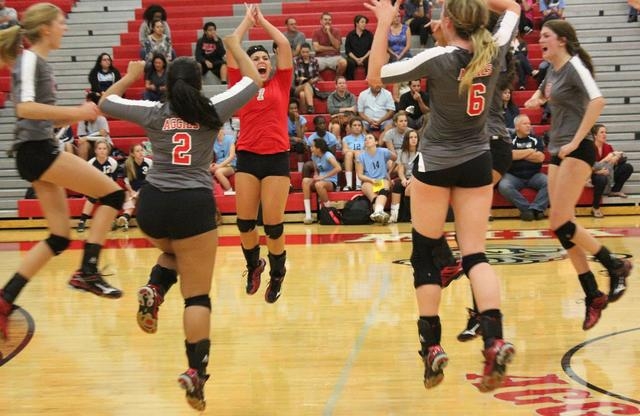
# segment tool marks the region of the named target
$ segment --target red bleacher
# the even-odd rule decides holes
[[[6,6],[10,7],[15,8],[20,14],[30,6],[37,3],[41,3],[43,1],[35,0],[15,0],[13,1],[9,1]],[[49,2],[54,4],[60,8],[64,13],[69,13],[77,1],[75,0],[50,0]]]

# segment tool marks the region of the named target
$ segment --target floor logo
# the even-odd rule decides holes
[[[33,336],[35,329],[35,323],[29,312],[17,306],[9,316],[8,323],[8,339],[0,339],[0,366],[4,365],[24,349]]]

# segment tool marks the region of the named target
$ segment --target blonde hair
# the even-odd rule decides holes
[[[24,36],[32,44],[38,42],[42,37],[40,29],[42,25],[50,25],[59,15],[63,13],[59,7],[51,3],[36,3],[26,9],[21,19],[20,24],[0,31],[0,60],[6,63],[10,63],[14,62],[22,47],[22,41]]]
[[[448,0],[445,4],[445,14],[450,18],[454,25],[454,29],[457,35],[463,39],[470,40],[473,46],[473,56],[466,68],[459,86],[459,93],[462,94],[469,89],[473,81],[491,62],[497,56],[498,48],[494,42],[491,34],[486,28],[489,17],[489,11],[484,0]]]
[[[135,158],[134,153],[136,148],[139,147],[142,149],[144,149],[141,144],[135,144],[130,147],[129,154],[125,162],[126,175],[129,181],[133,181],[133,180],[137,179],[135,164]]]

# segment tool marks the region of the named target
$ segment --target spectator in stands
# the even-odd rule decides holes
[[[17,121],[14,130],[15,137],[11,152],[15,159],[17,170],[21,178],[31,183],[47,222],[49,236],[36,244],[23,256],[15,273],[0,290],[0,338],[8,339],[9,317],[14,310],[14,301],[38,271],[44,267],[51,259],[66,250],[71,242],[65,188],[97,197],[102,203],[97,211],[92,229],[84,245],[81,266],[74,274],[68,284],[104,297],[117,298],[122,297],[122,292],[106,283],[98,270],[99,256],[106,234],[124,199],[124,191],[90,166],[83,160],[67,152],[61,152],[54,138],[53,129],[55,125],[71,124],[83,120],[94,120],[99,114],[99,110],[93,102],[85,102],[77,107],[56,106],[56,85],[51,66],[45,59],[54,50],[59,48],[67,28],[64,11],[50,3],[37,3],[30,6],[23,12],[20,24],[0,31],[0,66],[12,64],[12,94]],[[29,47],[23,47],[27,40]]]
[[[203,77],[210,70],[214,75],[220,79],[222,84],[227,84],[227,67],[225,59],[226,52],[222,40],[216,33],[217,28],[214,22],[209,21],[204,24],[202,37],[197,41],[195,49],[195,59],[201,64]]]
[[[302,181],[302,185],[304,200],[303,200],[305,212],[304,224],[309,224],[314,223],[311,214],[311,192],[316,191],[321,204],[327,207],[331,205],[328,195],[328,193],[336,190],[338,182],[338,173],[342,170],[340,165],[323,138],[315,138],[311,145],[311,157],[313,165],[313,173],[312,177],[305,177]]]
[[[297,101],[290,101],[288,108],[287,128],[288,132],[291,151],[297,155],[297,164],[298,172],[302,172],[307,149],[305,138],[307,120],[299,112],[299,106]]]
[[[93,120],[86,120],[78,123],[76,131],[78,139],[77,142],[77,154],[84,160],[89,160],[94,154],[94,144],[99,140],[106,140],[110,147],[114,146],[110,137],[108,121],[103,115],[99,115]],[[85,100],[97,104],[101,96],[92,92],[88,92]]]
[[[111,148],[108,142],[104,139],[100,139],[95,142],[95,156],[87,162],[95,168],[114,181],[116,181],[117,161],[109,156]],[[83,206],[81,218],[77,225],[77,232],[84,232],[86,228],[86,221],[91,218],[94,205],[97,201],[97,199],[90,196],[86,196],[86,200]]]
[[[327,100],[328,111],[331,117],[329,128],[332,133],[339,139],[346,133],[346,128],[351,117],[357,114],[357,97],[349,91],[346,80],[344,76],[337,76],[335,81],[336,85],[336,89],[330,94]]]
[[[290,17],[285,20],[286,29],[283,33],[288,40],[290,44],[292,52],[292,56],[295,57],[299,56],[302,44],[306,43],[306,38],[304,34],[297,29],[297,23],[295,17]]]
[[[311,54],[310,44],[304,42],[301,47],[299,56],[294,58],[294,69],[295,91],[295,95],[299,100],[300,103],[306,105],[306,112],[312,115],[315,111],[314,106],[314,96],[317,88],[316,84],[320,79],[320,73],[318,60]]]
[[[351,191],[353,188],[353,180],[354,162],[358,157],[360,153],[364,150],[365,142],[365,137],[363,133],[363,122],[359,117],[353,116],[349,122],[349,131],[351,132],[342,139],[342,149],[344,160],[344,166],[346,185],[343,189],[345,191]],[[356,191],[361,189],[361,179],[356,175]]]
[[[336,155],[336,151],[340,150],[341,146],[339,141],[337,137],[332,133],[327,130],[327,125],[326,120],[324,115],[318,115],[313,118],[314,132],[308,137],[306,141],[309,148],[313,142],[316,138],[320,138],[324,140],[329,150],[332,154]]]
[[[618,259],[603,245],[575,220],[575,206],[592,171],[592,167],[596,159],[596,153],[593,138],[589,133],[605,106],[605,100],[593,78],[593,67],[590,55],[581,47],[573,26],[567,20],[555,19],[543,23],[540,40],[543,56],[551,66],[541,86],[525,104],[526,108],[537,108],[549,100],[552,116],[549,134],[550,140],[548,148],[552,158],[549,167],[550,225],[571,260],[586,296],[585,303],[586,307],[582,330],[587,330],[596,325],[608,303],[617,301],[626,292],[626,279],[632,268],[631,261]],[[592,254],[607,269],[610,279],[609,295],[601,292],[587,262],[587,254]]]
[[[543,23],[549,20],[560,19],[564,19],[565,0],[539,0],[539,9],[542,14],[543,18]]]
[[[362,192],[369,200],[373,207],[373,212],[370,217],[372,221],[386,225],[389,221],[390,215],[384,211],[390,190],[389,172],[387,168],[389,161],[395,161],[398,157],[388,149],[377,147],[377,142],[376,137],[372,134],[366,134],[364,151],[360,152],[356,160],[356,170],[358,177],[362,183]]]
[[[167,64],[166,57],[162,54],[154,54],[154,55],[151,61],[151,65],[146,67],[145,74],[145,91],[143,95],[143,99],[150,101],[158,101],[162,102],[166,99],[167,69]]]
[[[600,202],[603,195],[607,195],[611,197],[618,197],[627,198],[627,195],[621,191],[625,183],[634,171],[633,166],[627,162],[627,159],[623,152],[614,151],[612,146],[607,142],[607,135],[606,126],[602,124],[595,124],[591,132],[594,138],[594,143],[596,150],[596,161],[592,168],[591,182],[594,188],[592,215],[597,218],[605,217],[600,209]]]
[[[210,171],[223,189],[225,195],[235,195],[235,192],[228,178],[234,175],[236,170],[236,162],[235,139],[234,135],[225,134],[225,132],[222,128],[217,135],[217,139],[214,143],[214,160],[210,167]]]
[[[373,35],[366,27],[368,20],[367,16],[360,15],[356,15],[354,19],[354,29],[348,33],[345,39],[345,53],[347,62],[346,73],[346,79],[351,80],[355,80],[355,71],[358,66],[363,67],[366,75],[370,50],[373,40]]]
[[[358,97],[357,106],[358,115],[362,118],[365,130],[368,132],[377,131],[381,131],[388,125],[392,123],[392,118],[395,112],[395,105],[391,93],[385,88],[379,86],[372,86],[362,91]]]
[[[509,133],[512,134],[515,130],[514,120],[516,116],[520,113],[518,106],[513,102],[512,97],[512,92],[511,88],[505,88],[502,92],[502,108],[503,108],[505,124]]]
[[[519,24],[519,32],[526,34],[528,34],[532,32],[534,28],[534,10],[533,8],[534,0],[516,0],[516,2],[520,4],[521,8],[521,12]]]
[[[528,46],[526,42],[523,38],[524,32],[519,32],[512,42],[512,46],[513,56],[518,77],[518,82],[519,90],[526,90],[526,85],[527,76],[533,76],[533,69],[528,57]]]
[[[407,130],[404,136],[401,148],[397,160],[397,174],[398,178],[393,182],[392,191],[389,222],[394,223],[398,222],[398,218],[401,202],[403,196],[410,197],[410,191],[409,184],[413,175],[413,165],[417,155],[417,151],[419,140],[419,135],[417,130]]]
[[[18,15],[16,9],[10,7],[6,7],[6,0],[0,0],[0,30],[7,28],[14,25],[18,24]]]
[[[638,22],[638,8],[636,8],[630,5],[629,8],[629,14],[627,22],[629,23],[634,22]]]
[[[411,30],[409,26],[403,23],[402,23],[399,11],[394,17],[388,35],[388,46],[389,62],[395,62],[403,59],[412,57],[411,50]]]
[[[411,33],[420,35],[420,48],[426,48],[430,31],[428,24],[431,19],[431,2],[428,0],[408,0],[403,3],[404,8],[403,23],[409,26]]]
[[[421,80],[412,80],[409,85],[410,90],[401,95],[397,107],[398,111],[404,110],[406,112],[408,119],[408,126],[413,129],[420,129],[423,125],[424,117],[430,110],[428,106],[429,97],[427,92],[422,91],[421,86]]]
[[[135,144],[130,147],[128,156],[125,162],[125,173],[124,184],[126,192],[125,202],[123,206],[123,214],[116,219],[116,227],[122,228],[126,231],[129,226],[129,222],[137,205],[140,188],[146,183],[146,177],[149,170],[153,165],[153,160],[144,156],[144,147],[140,144]]]
[[[174,55],[170,38],[164,33],[164,26],[161,20],[153,20],[152,25],[153,30],[144,42],[144,54],[142,58],[150,63],[154,56],[159,54],[164,56],[166,61],[170,62]]]
[[[91,91],[99,96],[122,77],[118,69],[113,66],[112,57],[107,53],[102,52],[98,57],[94,66],[88,75],[88,79],[91,87]]]
[[[512,163],[510,168],[504,175],[498,184],[499,193],[520,210],[520,218],[524,221],[530,221],[544,218],[544,211],[548,208],[549,199],[547,185],[547,175],[540,171],[545,158],[543,141],[531,135],[531,125],[528,115],[518,115],[515,120],[516,129],[512,139]],[[537,191],[535,198],[531,203],[519,192],[524,188],[531,188]]]
[[[330,69],[336,72],[336,76],[344,75],[347,65],[347,61],[340,55],[342,40],[341,35],[339,31],[332,27],[332,17],[330,13],[324,12],[321,17],[320,21],[321,27],[312,34],[313,48],[315,52],[315,56],[318,60],[319,64],[319,70]]]
[[[381,133],[378,142],[379,146],[387,147],[394,154],[398,155],[402,147],[406,133],[410,130],[412,130],[408,125],[408,120],[407,113],[401,110],[394,114],[393,119],[392,127],[386,130]]]
[[[164,29],[163,33],[170,38],[171,36],[171,32],[170,27],[167,21],[167,15],[165,9],[161,6],[153,3],[146,8],[143,14],[143,21],[140,26],[139,31],[139,41],[142,48],[144,49],[148,36],[153,32],[153,21],[159,20],[162,22]]]
[[[55,137],[59,143],[59,150],[75,154],[76,152],[74,144],[74,136],[72,128],[69,124],[64,126],[54,128],[54,133]]]

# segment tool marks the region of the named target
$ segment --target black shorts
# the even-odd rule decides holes
[[[216,205],[212,190],[206,188],[188,189],[170,192],[164,192],[149,184],[145,184],[141,189],[137,209],[137,222],[142,231],[149,236],[156,239],[168,238],[173,239],[182,239],[205,233],[217,228],[215,219]]]
[[[252,175],[261,180],[269,176],[281,176],[290,177],[289,158],[289,152],[284,152],[273,154],[258,154],[246,151],[238,151],[237,156],[236,171],[240,173],[247,173]]]
[[[596,154],[594,142],[587,139],[583,139],[577,149],[565,157],[570,157],[578,159],[583,161],[589,165],[589,166],[593,166],[596,160]],[[550,164],[559,166],[563,160],[556,154],[551,156]]]
[[[418,171],[419,163],[415,162],[413,169],[413,177],[421,182],[429,185],[449,188],[453,187],[470,188],[480,187],[492,184],[492,166],[491,153],[488,151],[475,158],[456,166],[449,168],[435,171],[421,172]]]
[[[16,159],[16,167],[21,178],[27,181],[32,182],[38,180],[44,173],[54,162],[60,153],[59,147],[54,140],[50,139],[49,140],[31,141],[17,144],[14,148],[14,152]]]
[[[497,171],[502,177],[508,171],[512,163],[512,145],[506,141],[501,137],[494,139],[492,138],[490,141],[490,148],[492,159],[493,170]]]

